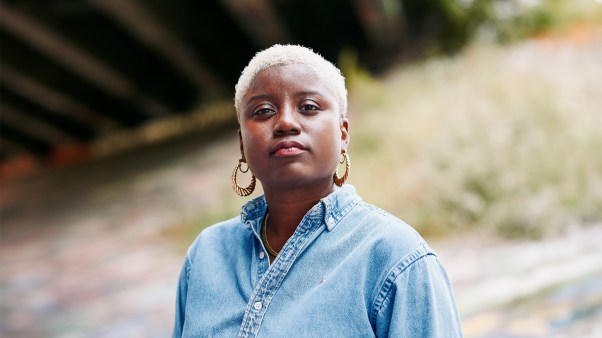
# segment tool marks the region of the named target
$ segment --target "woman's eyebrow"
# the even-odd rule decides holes
[[[260,99],[270,99],[274,96],[267,94],[258,94],[260,95],[255,95],[246,100],[248,102],[249,102]]]
[[[308,91],[301,91],[296,94],[296,96],[302,96],[315,95],[323,97],[325,96],[319,91],[315,90],[310,90]]]
[[[259,94],[257,95],[251,96],[251,97],[245,100],[248,104],[249,103],[256,100],[268,100],[273,99],[274,96],[269,94]],[[320,91],[316,90],[305,90],[298,92],[294,95],[297,97],[314,95],[317,96],[324,97],[324,96]]]

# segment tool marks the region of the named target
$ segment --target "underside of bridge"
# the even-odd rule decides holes
[[[4,165],[22,157],[35,158],[37,162],[69,161],[69,154],[76,158],[89,157],[91,152],[109,152],[120,147],[120,143],[139,143],[186,131],[210,129],[225,123],[235,123],[231,100],[234,84],[243,67],[256,52],[275,43],[294,43],[309,46],[336,64],[342,50],[351,50],[366,67],[380,68],[399,50],[401,40],[419,32],[408,32],[407,11],[412,10],[420,17],[419,6],[408,0],[403,9],[400,1],[344,0],[330,1],[312,0],[298,1],[276,0],[80,0],[1,0],[0,6],[0,161]],[[91,143],[102,146],[91,150]]]

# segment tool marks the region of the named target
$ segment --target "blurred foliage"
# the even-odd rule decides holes
[[[506,47],[477,40],[455,57],[438,57],[395,70],[380,82],[357,71],[353,73],[351,116],[351,154],[354,165],[350,181],[366,199],[394,213],[428,236],[479,229],[511,238],[536,238],[560,231],[570,224],[586,224],[602,220],[602,153],[596,150],[602,148],[602,97],[597,94],[602,86],[602,66],[600,62],[599,35],[593,27],[596,40],[577,49],[570,40],[533,41]],[[580,36],[587,35],[588,28],[576,26]],[[562,47],[563,53],[548,53]]]
[[[588,20],[593,22],[602,19],[602,8],[592,0],[406,0],[401,2],[404,21],[404,32],[401,44],[402,52],[417,49],[414,53],[421,55],[430,55],[434,53],[457,51],[476,35],[494,41],[505,43],[531,36],[572,22]]]

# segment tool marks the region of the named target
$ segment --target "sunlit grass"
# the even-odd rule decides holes
[[[569,44],[570,36],[559,40],[529,41],[512,46],[500,47],[478,42],[454,57],[441,57],[395,70],[381,82],[363,75],[354,76],[351,91],[351,154],[354,166],[351,181],[366,199],[396,214],[427,235],[446,234],[457,230],[482,229],[509,237],[534,238],[558,231],[571,224],[602,220],[602,54],[601,35],[593,43]]]

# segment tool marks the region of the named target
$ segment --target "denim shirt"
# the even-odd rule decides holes
[[[294,233],[271,264],[259,235],[267,207],[264,195],[254,199],[244,205],[241,216],[209,227],[202,232],[189,249],[179,280],[173,337],[452,337],[461,337],[462,333],[451,286],[441,262],[416,231],[401,220],[361,200],[351,185],[344,185],[315,205],[304,217]]]

